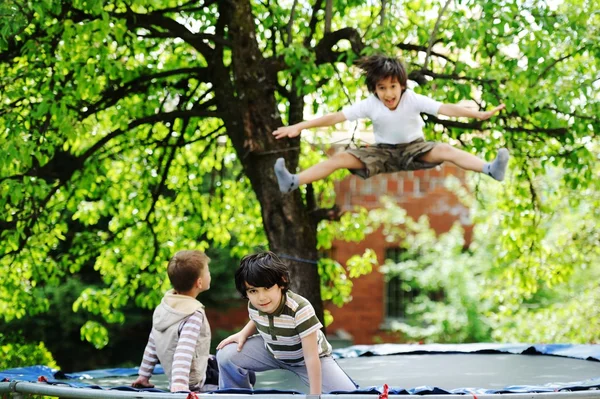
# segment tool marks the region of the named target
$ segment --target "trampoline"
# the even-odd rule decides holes
[[[341,399],[358,399],[362,396],[373,398],[388,395],[427,395],[431,398],[438,396],[473,395],[477,398],[496,397],[500,394],[525,395],[529,398],[544,396],[591,398],[600,399],[600,345],[513,345],[499,344],[411,345],[383,344],[368,346],[353,346],[333,351],[340,365],[361,387],[354,392],[330,392],[320,396]],[[96,397],[101,398],[129,397],[142,398],[172,397],[179,394],[168,393],[168,384],[165,374],[154,375],[152,379],[156,389],[136,389],[128,386],[137,374],[137,368],[99,370],[68,374],[58,373],[38,367],[0,371],[0,389],[0,393],[12,392],[76,398]],[[291,396],[296,399],[307,394],[307,388],[294,374],[280,370],[257,373],[257,383],[254,390],[226,390],[205,394],[198,394],[199,397],[225,396],[229,398],[244,398],[252,396],[263,396],[283,398]],[[32,383],[39,379],[41,374],[44,384]]]

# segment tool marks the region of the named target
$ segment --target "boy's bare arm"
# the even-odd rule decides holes
[[[444,115],[452,117],[466,117],[478,119],[482,120],[486,120],[490,118],[500,111],[506,107],[503,103],[489,111],[478,111],[468,108],[454,104],[442,104],[438,110],[438,114]]]
[[[331,126],[346,120],[346,118],[343,112],[338,112],[330,114],[311,120],[302,122],[289,126],[284,126],[277,129],[273,134],[277,139],[288,137],[292,138],[298,136],[303,129],[307,129],[311,128]]]
[[[304,358],[307,370],[311,395],[320,395],[322,388],[322,379],[321,364],[318,352],[318,338],[317,331],[316,331],[301,339]]]
[[[241,350],[246,340],[257,331],[256,326],[252,320],[250,320],[243,329],[236,333],[224,339],[217,345],[216,349],[218,350],[229,344],[234,342],[238,344],[238,351],[242,351]]]

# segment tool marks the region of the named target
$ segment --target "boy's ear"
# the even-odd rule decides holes
[[[200,288],[204,287],[203,286],[202,283],[202,278],[200,277],[196,280],[195,285],[195,287]]]

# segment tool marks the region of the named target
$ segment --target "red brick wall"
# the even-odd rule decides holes
[[[439,233],[448,231],[457,219],[463,223],[467,242],[469,242],[472,231],[467,208],[460,204],[457,198],[443,187],[445,176],[453,175],[462,180],[465,172],[450,164],[435,169],[379,175],[367,180],[363,180],[355,176],[350,176],[336,184],[337,204],[344,210],[350,210],[357,205],[372,209],[380,206],[379,200],[382,195],[393,197],[414,219],[426,213],[430,218],[430,225]],[[353,300],[342,308],[326,305],[334,317],[334,322],[328,329],[329,334],[338,329],[343,329],[352,335],[355,344],[370,344],[378,341],[391,342],[402,338],[380,328],[385,318],[385,284],[383,276],[379,271],[375,270],[370,274],[354,280]],[[334,242],[334,258],[343,265],[352,255],[364,253],[365,249],[370,248],[376,252],[379,262],[383,263],[386,248],[397,244],[386,242],[381,231],[377,231],[359,243]],[[232,330],[243,326],[248,319],[245,301],[238,307],[225,312],[206,311],[213,331],[219,329]]]
[[[438,233],[447,232],[458,219],[465,229],[465,239],[469,242],[472,232],[467,208],[462,205],[456,196],[444,188],[444,180],[446,176],[453,175],[460,179],[464,179],[464,172],[451,164],[446,164],[440,167],[428,170],[379,175],[367,180],[363,180],[355,176],[351,176],[336,184],[337,202],[346,211],[357,205],[372,209],[379,206],[379,198],[383,195],[393,197],[401,207],[405,208],[411,217],[417,218],[424,214],[429,215],[431,227]],[[334,322],[328,329],[329,334],[340,328],[351,334],[355,344],[371,344],[379,341],[390,342],[402,339],[399,335],[380,329],[385,320],[385,283],[383,274],[376,270],[370,274],[353,280],[354,284],[352,295],[352,301],[341,308],[331,305],[327,305],[334,318]],[[334,242],[334,258],[343,265],[352,255],[364,253],[365,249],[370,248],[374,250],[380,263],[384,263],[385,249],[398,244],[386,242],[381,231],[376,231],[360,243],[350,243],[339,241]]]

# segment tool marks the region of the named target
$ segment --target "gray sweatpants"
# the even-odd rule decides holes
[[[236,388],[252,388],[249,380],[248,371],[260,372],[275,369],[284,369],[293,372],[307,385],[309,384],[306,366],[291,366],[276,359],[266,350],[262,337],[256,335],[249,338],[245,343],[240,352],[237,351],[237,343],[233,343],[224,347],[217,352],[217,361],[219,369],[219,389]],[[333,391],[354,391],[357,386],[331,356],[321,357],[322,385],[322,392],[327,393]]]

